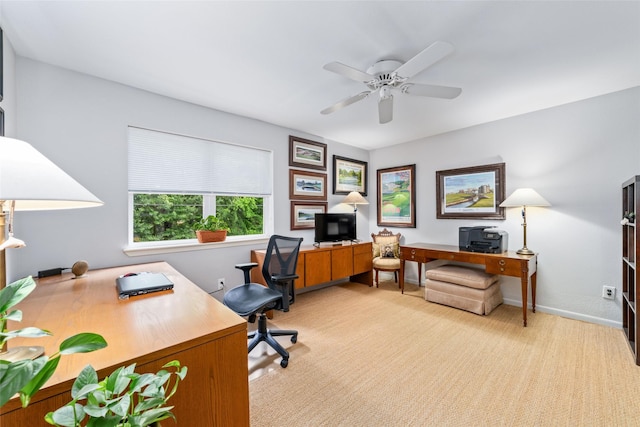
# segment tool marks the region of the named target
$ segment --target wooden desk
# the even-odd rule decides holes
[[[20,345],[43,345],[47,354],[53,354],[63,339],[80,332],[93,332],[103,335],[109,347],[91,353],[62,356],[56,372],[26,409],[22,409],[18,398],[11,399],[0,411],[0,426],[32,426],[47,425],[43,418],[45,414],[69,402],[72,383],[83,367],[90,363],[97,371],[100,379],[121,366],[137,363],[136,372],[157,372],[163,364],[176,359],[189,368],[187,376],[180,385],[177,393],[169,402],[180,426],[249,426],[248,364],[247,359],[247,322],[195,285],[166,263],[160,262],[89,271],[85,277],[74,279],[71,274],[40,279],[36,290],[18,306],[23,312],[23,321],[19,323],[10,322],[9,330],[27,326],[35,326],[51,331],[55,336],[38,339],[14,339],[9,342],[10,347]],[[163,272],[174,284],[174,290],[133,297],[127,300],[119,300],[115,287],[115,279],[122,274],[141,271]]]
[[[532,310],[535,314],[536,286],[537,255],[520,255],[511,251],[495,254],[490,254],[462,251],[456,246],[431,244],[427,243],[415,243],[399,247],[401,263],[399,283],[402,293],[404,289],[404,281],[405,261],[413,261],[418,263],[419,283],[421,279],[421,264],[436,260],[445,260],[484,265],[486,273],[517,277],[521,278],[521,288],[523,308],[523,326],[527,327],[527,300],[529,279],[531,282]]]

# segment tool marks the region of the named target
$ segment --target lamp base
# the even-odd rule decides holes
[[[525,247],[522,248],[516,251],[517,254],[524,255],[533,255],[536,253]]]

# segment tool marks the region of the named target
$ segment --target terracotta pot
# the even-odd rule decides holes
[[[227,231],[225,230],[210,231],[206,230],[197,230],[196,233],[199,243],[218,242],[226,240]]]

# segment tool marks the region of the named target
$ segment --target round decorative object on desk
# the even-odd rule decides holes
[[[77,278],[82,277],[88,270],[88,264],[85,260],[81,260],[74,263],[71,269],[72,273],[74,274],[76,279]]]

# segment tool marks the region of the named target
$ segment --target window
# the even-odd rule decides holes
[[[250,236],[263,237],[269,234],[273,228],[271,210],[272,176],[272,151],[132,127],[129,127],[128,183],[129,197],[129,244],[143,244],[168,245],[177,241],[195,240],[192,224],[202,217],[213,214],[225,220],[231,229],[226,240],[243,240]]]

